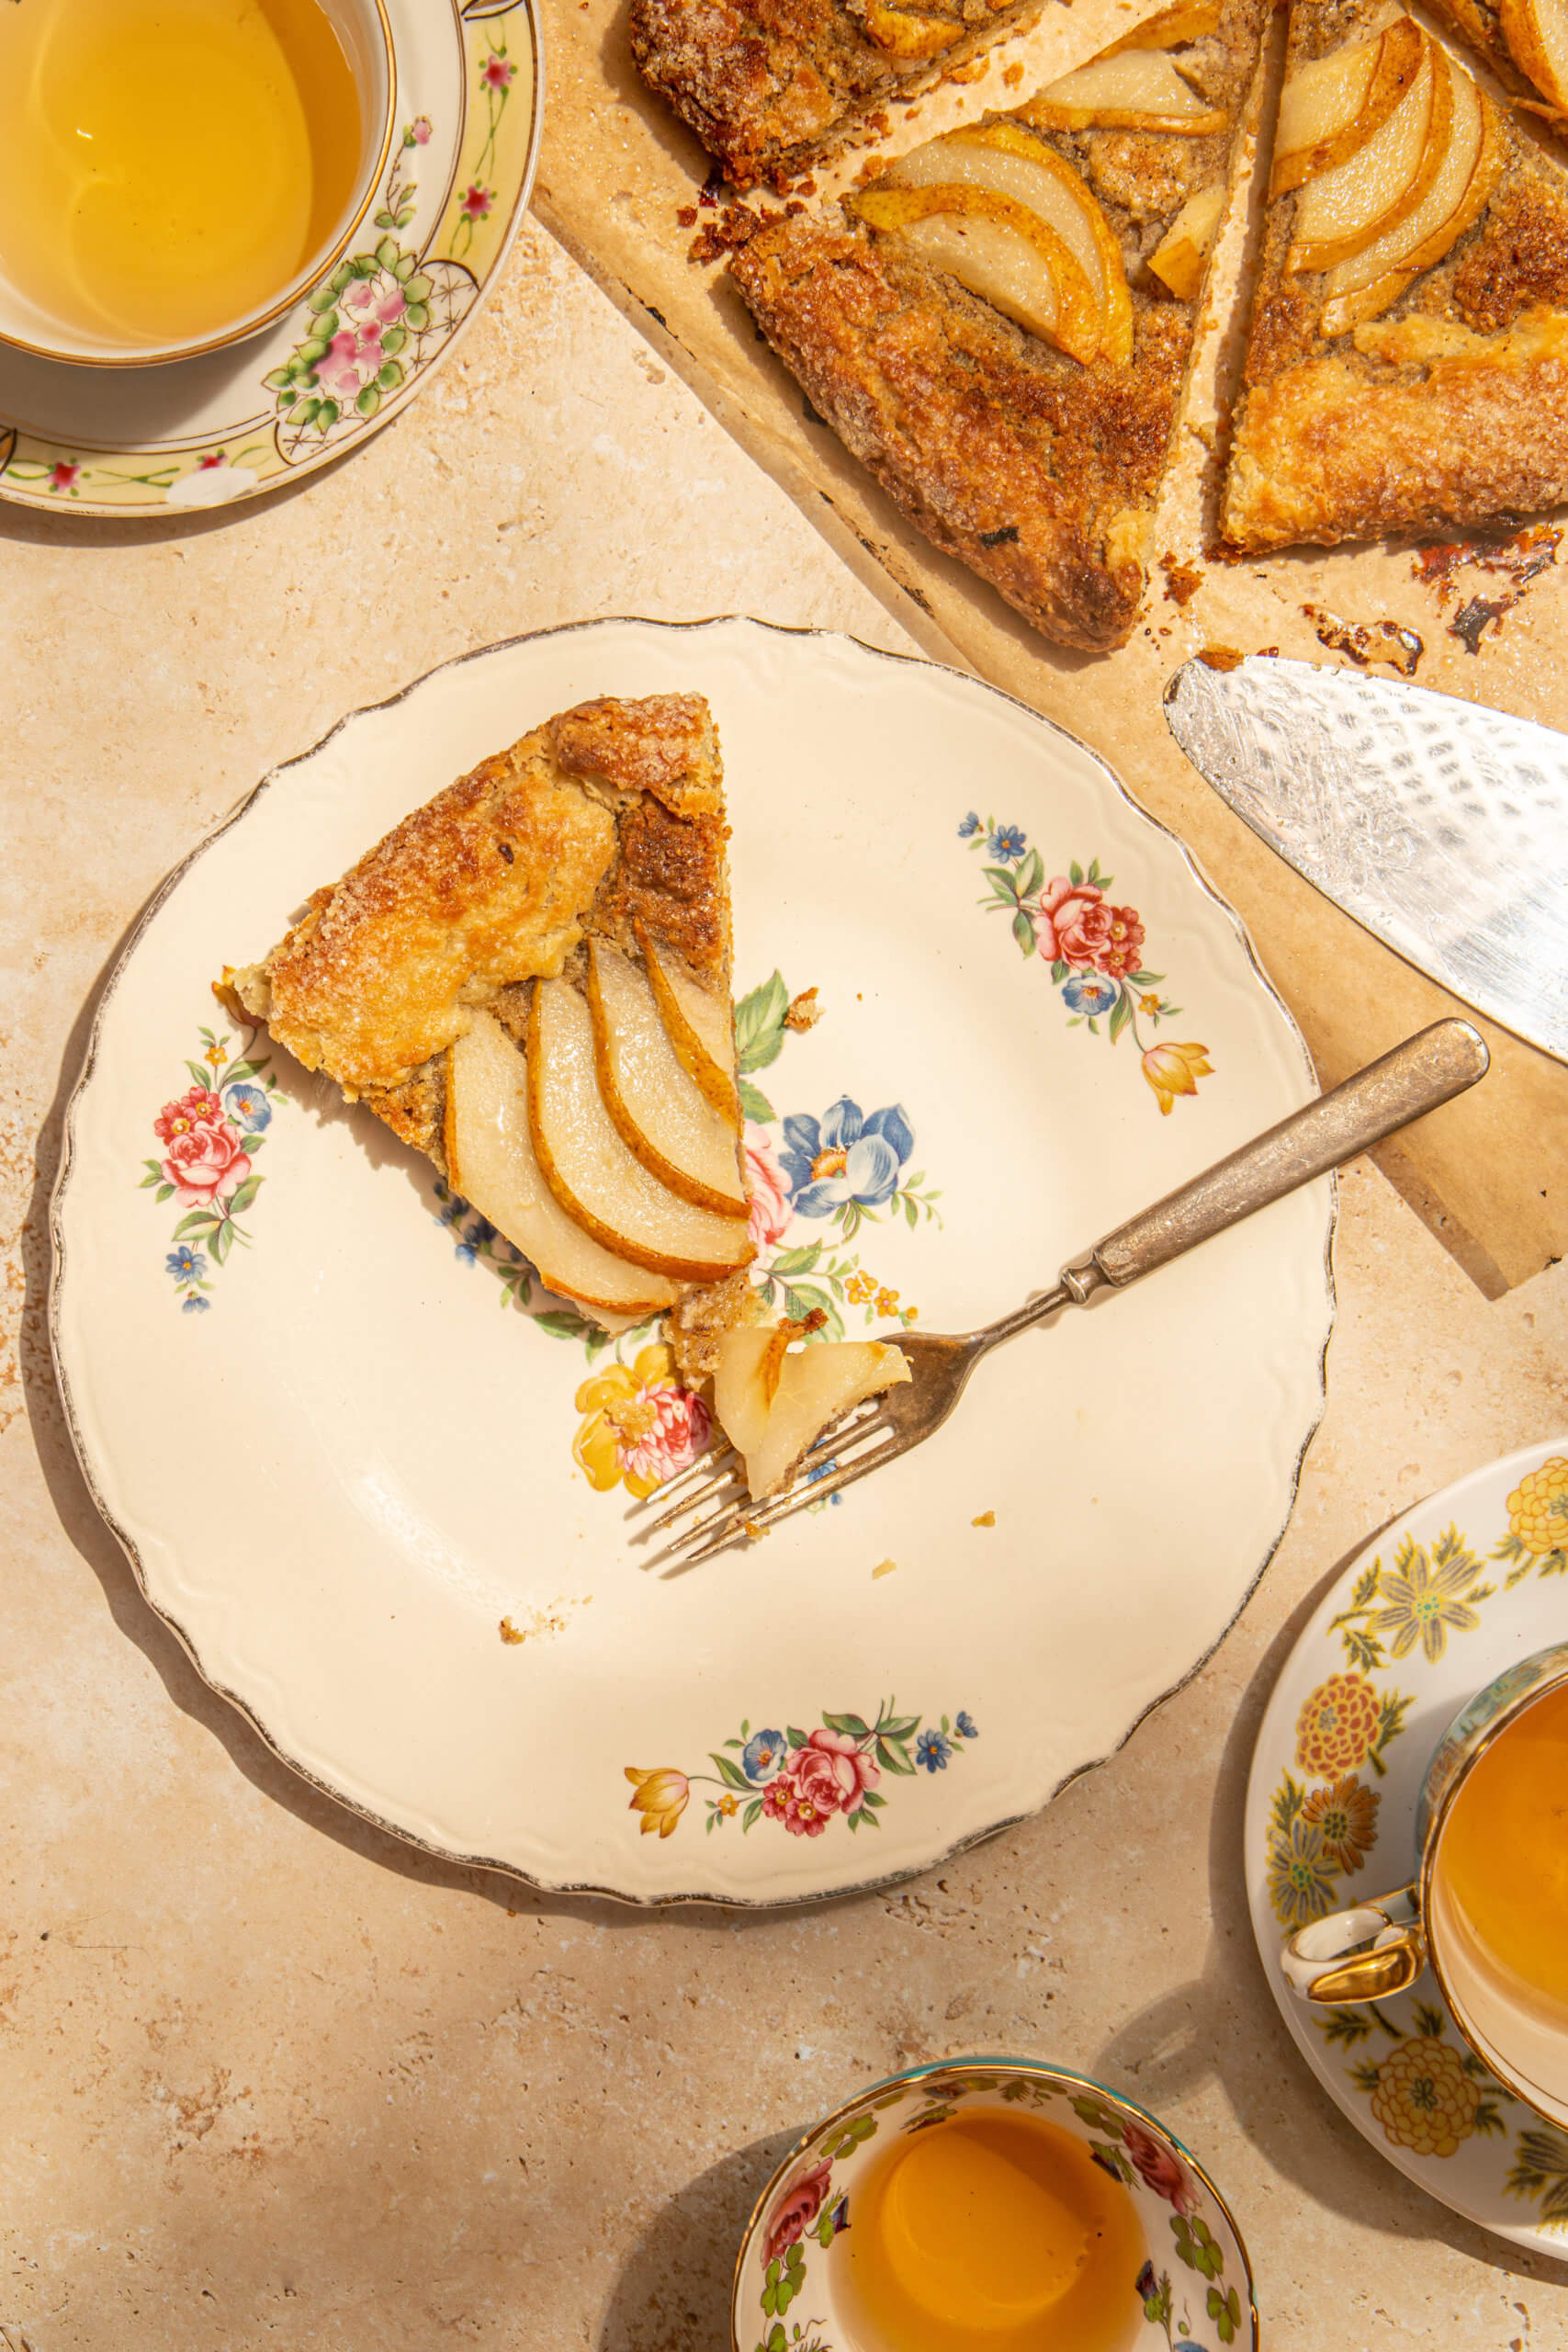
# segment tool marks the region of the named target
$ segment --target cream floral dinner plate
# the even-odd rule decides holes
[[[1519,2102],[1465,2045],[1429,1973],[1408,1994],[1362,2006],[1314,2008],[1292,1994],[1278,1962],[1283,1937],[1317,1917],[1404,1884],[1413,1873],[1416,1795],[1433,1747],[1466,1699],[1514,1662],[1562,1639],[1568,1586],[1551,1580],[1568,1574],[1568,1437],[1517,1452],[1438,1493],[1382,1532],[1338,1579],[1297,1641],[1274,1688],[1255,1750],[1246,1812],[1246,1867],[1253,1922],[1266,1972],[1292,2035],[1331,2097],[1374,2147],[1437,2199],[1490,2231],[1562,2259],[1568,2251],[1568,2138]]]
[[[1193,1670],[1233,1621],[1280,1532],[1320,1403],[1332,1197],[1326,1183],[1290,1199],[1137,1288],[987,1360],[953,1422],[911,1456],[742,1553],[671,1575],[634,1542],[638,1498],[690,1456],[707,1422],[649,1330],[605,1345],[383,1130],[220,1013],[209,980],[272,943],[299,902],[438,786],[550,714],[592,695],[700,689],[715,709],[726,759],[754,1222],[770,1295],[845,1330],[967,1328],[1010,1308],[1119,1219],[1300,1104],[1314,1085],[1303,1048],[1234,917],[1097,759],[1060,730],[974,679],[825,636],[729,619],[686,627],[613,620],[507,643],[441,668],[266,780],[164,888],[107,989],[73,1110],[57,1211],[57,1359],[85,1470],[159,1611],[283,1756],[349,1804],[429,1849],[633,1899],[798,1900],[907,1874],[1041,1804]],[[243,1511],[198,1506],[219,1464]],[[810,988],[820,1017],[801,1032],[785,1012]]]
[[[107,515],[215,508],[312,472],[358,445],[413,398],[453,346],[501,268],[525,204],[537,156],[542,94],[538,29],[529,0],[386,0],[393,39],[396,113],[390,158],[360,240],[321,285],[267,332],[205,357],[157,367],[99,370],[0,349],[0,495],[26,503]]]

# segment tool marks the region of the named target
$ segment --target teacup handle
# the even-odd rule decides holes
[[[1280,1962],[1287,1979],[1300,1997],[1320,2004],[1377,2000],[1404,1992],[1416,1982],[1427,1964],[1427,1947],[1415,1883],[1301,1928],[1283,1946]]]

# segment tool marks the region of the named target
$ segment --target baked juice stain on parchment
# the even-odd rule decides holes
[[[1500,582],[1495,594],[1475,594],[1460,605],[1447,625],[1449,633],[1460,639],[1472,655],[1478,652],[1484,631],[1517,605],[1529,583],[1555,562],[1562,536],[1561,527],[1542,525],[1522,530],[1512,538],[1497,544],[1442,543],[1419,550],[1412,560],[1413,576],[1434,588],[1441,605],[1459,596],[1456,573],[1469,566],[1492,575]]]
[[[1313,622],[1320,644],[1345,654],[1356,665],[1365,668],[1375,662],[1385,662],[1412,679],[1426,649],[1418,633],[1387,620],[1371,623],[1350,622],[1314,604],[1303,605],[1302,613]]]

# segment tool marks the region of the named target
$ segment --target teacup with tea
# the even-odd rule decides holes
[[[367,209],[389,147],[395,95],[393,49],[383,0],[8,0],[0,8],[0,340],[44,356],[95,365],[146,365],[221,346],[267,324],[336,263]]]
[[[1297,1930],[1283,1948],[1284,1971],[1298,1994],[1314,2002],[1337,2004],[1381,1998],[1406,1990],[1429,1964],[1461,2032],[1498,2078],[1548,2120],[1568,2126],[1568,1642],[1514,1664],[1470,1699],[1438,1743],[1423,1778],[1416,1822],[1416,1874],[1406,1885]]]
[[[1200,2352],[1256,2352],[1257,2324],[1246,2250],[1223,2200],[1183,2147],[1152,2116],[1083,2077],[1028,2060],[971,2059],[916,2069],[868,2089],[821,2123],[793,2151],[759,2199],[737,2264],[731,2336],[737,2352],[831,2346],[835,2352],[1126,2352],[1177,2341]]]

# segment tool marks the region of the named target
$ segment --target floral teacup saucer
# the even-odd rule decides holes
[[[502,265],[529,193],[538,149],[541,89],[538,31],[529,0],[388,0],[396,80],[394,138],[382,185],[356,246],[321,284],[266,332],[204,357],[156,367],[104,370],[0,350],[0,495],[23,503],[109,515],[201,509],[236,502],[316,470],[360,444],[418,393],[473,316]]]
[[[1288,2027],[1319,2080],[1368,2141],[1435,2198],[1490,2231],[1562,2259],[1568,2257],[1568,2135],[1542,2120],[1492,2075],[1461,2038],[1429,1973],[1405,1995],[1353,2006],[1310,2007],[1294,1996],[1279,1963],[1282,1940],[1301,1926],[1403,1883],[1413,1871],[1416,1797],[1434,1743],[1469,1695],[1512,1663],[1561,1638],[1568,1588],[1550,1579],[1568,1574],[1568,1439],[1557,1438],[1510,1455],[1430,1498],[1381,1535],[1337,1580],[1295,1644],[1271,1696],[1255,1751],[1247,1802],[1245,1856],[1251,1915],[1264,1966]]]

